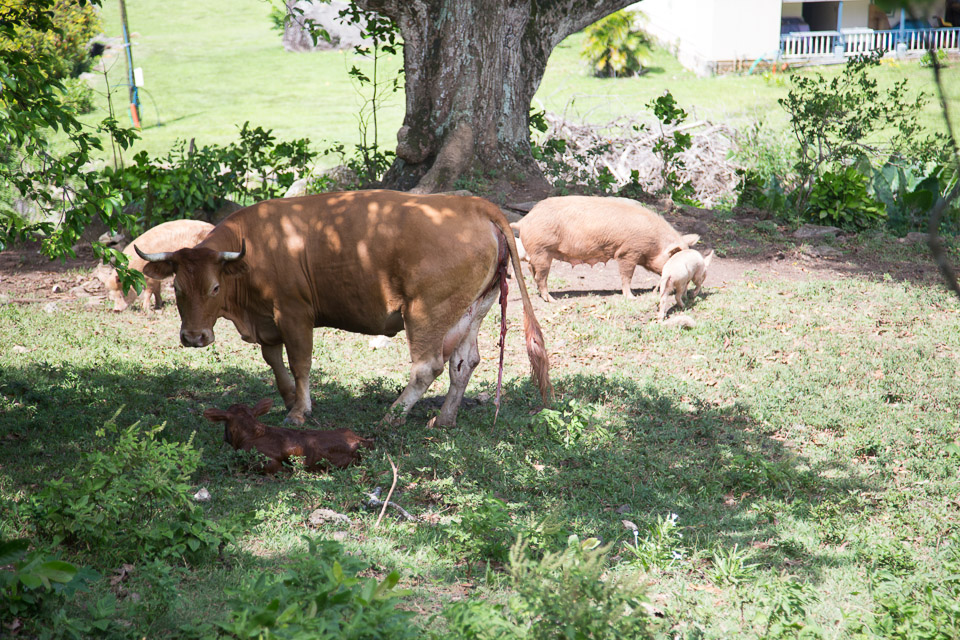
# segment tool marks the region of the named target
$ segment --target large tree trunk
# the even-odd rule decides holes
[[[385,186],[422,193],[449,190],[460,175],[474,173],[502,184],[520,184],[545,192],[548,186],[531,155],[528,118],[531,101],[540,83],[551,51],[566,37],[610,13],[631,4],[630,0],[357,0],[358,5],[390,17],[399,24],[404,46],[406,117],[398,134],[397,159],[384,177]]]

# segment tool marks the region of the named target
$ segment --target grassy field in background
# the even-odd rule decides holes
[[[155,154],[165,153],[177,139],[196,139],[198,145],[235,141],[237,127],[246,121],[271,129],[282,139],[309,137],[317,149],[327,149],[336,141],[351,147],[358,141],[356,114],[364,100],[346,74],[352,64],[369,65],[368,61],[360,60],[351,52],[286,53],[282,48],[280,33],[270,27],[269,4],[260,0],[212,0],[200,3],[177,0],[162,3],[131,0],[126,4],[134,43],[135,65],[143,68],[147,91],[142,95],[144,128],[138,147]],[[699,78],[683,68],[665,49],[655,49],[648,73],[640,78],[606,79],[593,78],[580,56],[583,34],[576,34],[563,41],[554,51],[532,106],[575,120],[602,124],[623,116],[653,119],[645,105],[668,89],[692,116],[743,128],[758,120],[779,127],[787,123],[777,100],[787,94],[788,84],[783,75],[766,79],[760,74]],[[885,64],[877,75],[883,87],[906,77],[913,89],[933,94],[932,73],[915,62]],[[403,93],[392,94],[380,110],[380,143],[392,149],[404,114]],[[108,60],[110,84],[114,87],[115,109],[126,109],[125,69],[123,58]],[[107,35],[120,36],[118,8],[109,2],[102,10]],[[950,104],[960,104],[960,82],[949,82],[957,77],[957,64],[944,72]],[[942,131],[942,117],[937,103],[931,103],[923,113],[924,124]],[[97,123],[105,113],[104,82],[97,80],[100,109],[83,120]],[[387,75],[403,66],[399,57],[384,64]],[[319,159],[322,167],[334,164],[334,157]],[[840,67],[821,67],[826,74],[836,73]],[[124,110],[122,121],[130,122]]]
[[[266,479],[222,442],[222,427],[203,420],[203,409],[276,397],[271,375],[254,346],[242,343],[232,325],[221,320],[213,347],[183,350],[177,342],[178,316],[170,306],[159,319],[66,307],[50,315],[37,306],[0,305],[0,441],[0,537],[31,535],[35,525],[25,504],[45,483],[74,469],[82,452],[107,449],[110,441],[93,433],[119,409],[118,426],[166,424],[162,439],[193,442],[203,453],[194,488],[206,487],[213,497],[203,512],[218,522],[244,515],[252,519],[221,559],[183,568],[139,564],[129,587],[140,599],[118,598],[116,615],[141,637],[178,637],[181,625],[223,619],[230,611],[224,591],[287,567],[304,546],[303,535],[337,539],[377,577],[396,569],[413,594],[403,600],[421,626],[443,628],[432,616],[451,600],[473,595],[502,601],[510,595],[502,564],[465,561],[460,535],[501,537],[534,530],[548,515],[562,537],[572,533],[613,543],[611,577],[645,569],[643,563],[623,545],[634,542],[624,518],[639,526],[651,602],[676,632],[709,638],[777,637],[768,621],[780,615],[828,638],[889,637],[882,626],[892,621],[917,630],[959,597],[960,541],[957,530],[960,460],[958,433],[960,322],[956,301],[941,289],[892,280],[877,273],[837,280],[777,281],[749,273],[741,283],[707,291],[692,310],[698,326],[682,333],[651,322],[656,304],[649,292],[633,302],[616,295],[569,298],[551,306],[535,301],[552,359],[558,411],[551,420],[532,414],[538,407],[515,318],[508,342],[504,405],[495,425],[491,404],[467,406],[453,430],[424,427],[434,408],[418,404],[404,427],[386,428],[378,422],[408,377],[408,353],[402,337],[373,352],[366,337],[325,329],[316,331],[313,374],[314,421],[309,427],[348,427],[378,442],[358,467],[320,475],[301,471]],[[390,485],[389,455],[401,468],[395,500],[421,520],[410,524],[390,516],[375,530],[376,512],[363,509],[365,492]],[[491,313],[481,332],[481,361],[467,396],[494,390],[498,313]],[[495,497],[506,502],[509,522],[464,531],[462,522],[477,504]],[[110,576],[109,549],[63,551],[65,558]],[[354,524],[308,524],[309,514],[320,507],[349,515]],[[79,603],[113,597],[106,576]],[[427,395],[446,392],[446,372]],[[275,408],[264,420],[279,425],[284,413]],[[81,618],[90,613],[74,604],[67,615]],[[671,513],[677,526],[663,528]]]

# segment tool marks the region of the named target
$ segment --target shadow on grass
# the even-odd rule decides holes
[[[488,493],[514,505],[515,515],[535,521],[551,513],[567,531],[614,541],[633,540],[620,520],[629,518],[643,529],[660,517],[676,512],[689,542],[699,549],[758,545],[758,557],[773,566],[786,563],[816,580],[821,568],[833,561],[829,548],[797,548],[776,525],[785,516],[819,529],[823,524],[822,504],[834,505],[831,517],[842,518],[858,508],[844,500],[869,488],[844,464],[816,465],[789,447],[741,405],[717,406],[687,395],[677,380],[667,379],[643,386],[623,376],[577,375],[557,379],[558,407],[579,419],[585,427],[564,433],[575,422],[568,416],[552,424],[535,417],[540,398],[526,376],[506,381],[500,419],[494,424],[492,403],[464,404],[456,429],[428,429],[426,423],[437,401],[419,402],[403,427],[389,427],[378,422],[399,392],[397,383],[377,377],[353,389],[328,378],[315,384],[312,427],[347,427],[376,440],[377,450],[367,455],[360,470],[322,483],[348,495],[332,497],[335,508],[358,508],[358,490],[389,476],[385,455],[390,454],[402,467],[404,480],[395,499],[415,515],[446,508],[464,493]],[[161,437],[182,441],[196,431],[195,444],[205,450],[200,475],[214,480],[232,472],[221,426],[203,420],[202,410],[271,397],[280,405],[262,418],[267,424],[281,425],[284,413],[270,379],[228,367],[215,376],[194,370],[161,368],[147,371],[135,364],[112,363],[101,368],[74,369],[37,364],[24,368],[0,368],[0,390],[5,409],[0,415],[0,467],[7,478],[7,490],[33,492],[45,481],[74,470],[82,451],[98,446],[94,432],[122,406],[117,425],[168,423]],[[274,481],[258,482],[256,504],[269,505],[286,486],[282,474]],[[228,505],[254,482],[248,475],[221,485],[221,504]],[[433,482],[439,479],[449,483],[437,494],[403,491],[409,481]],[[447,378],[444,374],[433,389],[445,394]]]

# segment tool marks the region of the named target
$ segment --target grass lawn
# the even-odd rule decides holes
[[[212,0],[200,3],[177,0],[162,3],[131,0],[127,4],[130,27],[134,35],[135,65],[143,67],[146,87],[142,97],[144,130],[138,146],[154,155],[165,153],[177,139],[196,139],[197,145],[235,141],[237,127],[246,121],[271,129],[282,139],[309,137],[317,149],[327,149],[336,141],[351,147],[358,140],[356,114],[364,100],[347,76],[347,69],[356,63],[368,70],[369,63],[348,52],[287,53],[281,48],[280,33],[271,28],[268,3],[261,0]],[[783,75],[768,79],[758,74],[700,78],[682,68],[667,51],[655,49],[648,73],[641,78],[603,79],[593,78],[580,56],[583,34],[576,34],[563,41],[553,53],[533,105],[572,119],[604,124],[621,116],[653,118],[645,105],[668,89],[693,117],[743,127],[760,120],[776,127],[786,126],[785,115],[777,103],[790,87]],[[932,74],[914,62],[885,64],[877,74],[882,87],[906,78],[913,89],[933,94]],[[391,149],[404,114],[404,99],[401,93],[391,95],[380,111],[380,143]],[[125,63],[119,56],[107,60],[116,109],[126,118]],[[118,7],[110,2],[102,10],[107,35],[120,36]],[[957,78],[957,64],[945,71],[949,103],[960,104],[960,82],[949,81]],[[107,113],[103,80],[96,81],[99,109],[83,119],[95,124]],[[930,103],[924,111],[923,122],[938,131],[943,127],[938,104]],[[386,60],[384,77],[402,66],[402,59]],[[336,164],[333,156],[319,159],[320,166]],[[823,67],[823,73],[836,73],[839,67]]]
[[[474,596],[501,603],[512,591],[504,569],[505,550],[519,532],[549,550],[572,534],[610,542],[609,577],[642,572],[652,606],[668,629],[693,637],[794,637],[800,628],[824,638],[889,637],[888,625],[940,625],[946,639],[958,630],[960,467],[958,432],[960,321],[956,301],[940,289],[868,274],[837,280],[776,281],[750,272],[737,284],[711,290],[692,308],[698,327],[681,333],[650,322],[656,306],[651,293],[631,302],[618,295],[569,298],[551,306],[535,301],[551,354],[557,393],[556,413],[539,414],[515,314],[508,342],[504,405],[496,424],[490,403],[463,408],[457,429],[426,429],[433,408],[419,404],[404,427],[388,428],[377,422],[406,381],[408,354],[402,337],[374,352],[365,337],[321,328],[315,335],[314,427],[348,427],[378,442],[359,466],[319,475],[299,470],[264,479],[251,460],[222,444],[222,426],[203,419],[203,409],[275,397],[271,375],[254,346],[242,343],[230,323],[219,323],[215,346],[197,350],[180,348],[174,308],[155,318],[66,307],[51,315],[37,305],[0,305],[0,537],[27,536],[104,576],[62,613],[71,621],[94,619],[101,603],[137,637],[192,637],[182,629],[229,618],[231,593],[254,599],[256,578],[288,571],[304,577],[337,556],[369,567],[360,575],[381,578],[395,569],[412,593],[401,600],[418,625],[441,632],[445,623],[432,617],[448,602]],[[147,561],[123,547],[87,547],[37,537],[38,515],[29,504],[51,479],[77,477],[81,456],[112,451],[119,436],[95,433],[117,410],[116,425],[166,425],[159,439],[200,451],[189,494],[204,486],[213,497],[201,514],[236,531],[220,559]],[[388,456],[400,465],[400,479],[393,499],[419,519],[407,523],[390,514],[376,529],[377,512],[364,509],[365,493],[392,482]],[[467,395],[493,391],[499,314],[491,313],[481,333],[481,362]],[[303,536],[340,541],[342,550],[306,556]],[[352,523],[310,523],[310,514],[319,507],[346,514]],[[109,579],[128,561],[134,568],[111,587]],[[622,520],[638,525],[638,548],[630,551],[635,539]],[[275,408],[264,420],[279,425],[284,413]],[[427,395],[446,392],[445,373]]]

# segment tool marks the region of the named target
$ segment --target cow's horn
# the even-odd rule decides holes
[[[245,239],[242,239],[241,244],[241,248],[239,252],[234,252],[226,251],[220,252],[220,259],[225,262],[230,261],[238,260],[242,258],[245,254]]]
[[[150,262],[157,262],[169,260],[172,255],[172,252],[144,253],[134,244],[134,248],[137,254],[144,260]]]

